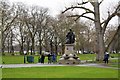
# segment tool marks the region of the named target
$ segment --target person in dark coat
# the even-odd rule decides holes
[[[51,64],[52,61],[51,56],[53,55],[49,54],[47,55],[48,57],[48,64]]]
[[[44,63],[45,55],[43,53],[41,56],[40,62],[41,60],[41,63],[45,64]]]
[[[109,53],[107,51],[104,56],[104,60],[103,60],[105,64],[108,64],[109,60],[108,62],[109,57]]]

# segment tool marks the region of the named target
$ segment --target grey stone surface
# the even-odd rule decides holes
[[[65,54],[62,55],[58,62],[60,64],[80,64],[80,61],[79,56],[78,58],[74,51],[74,44],[66,44],[65,47]]]
[[[17,68],[30,67],[40,67],[53,66],[73,66],[86,67],[95,67],[106,68],[119,69],[120,69],[120,68],[110,67],[107,66],[103,64],[99,64],[93,63],[84,64],[70,65],[56,64],[46,64],[48,63],[42,64],[38,63],[36,64],[4,64],[0,65],[1,67],[0,68]]]

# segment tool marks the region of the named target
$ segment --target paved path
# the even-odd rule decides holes
[[[103,64],[97,64],[93,63],[85,64],[73,65],[69,65],[55,64],[46,64],[48,63],[42,64],[38,63],[36,64],[4,64],[0,65],[2,69],[3,68],[16,68],[29,67],[39,67],[52,66],[82,66],[95,67],[106,68],[119,69],[120,69],[120,68],[110,67],[107,66]]]

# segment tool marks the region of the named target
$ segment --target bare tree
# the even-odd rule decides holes
[[[61,14],[63,15],[58,15],[58,18],[51,22],[54,32],[55,36],[57,36],[59,41],[59,45],[61,46],[61,51],[63,55],[64,53],[64,51],[66,39],[65,40],[66,35],[70,28],[73,29],[73,25],[76,24],[74,22],[74,18],[70,18],[69,20],[66,16],[66,14]],[[68,12],[67,14],[69,14]]]
[[[42,45],[43,41],[46,37],[48,35],[46,35],[48,32],[48,20],[49,22],[48,17],[49,19],[48,14],[48,9],[42,8],[41,9],[39,14],[38,23],[37,22],[38,26],[37,32],[38,36],[36,37],[38,37],[39,47],[39,52],[41,55],[42,51]]]
[[[69,10],[72,9],[72,10],[75,9],[83,9],[85,12],[79,15],[73,15],[70,17],[77,17],[78,20],[80,17],[88,18],[87,19],[94,21],[96,30],[96,43],[97,43],[96,47],[96,51],[97,55],[96,56],[96,60],[100,61],[98,60],[102,61],[104,56],[105,48],[104,39],[104,35],[108,24],[111,19],[117,15],[120,15],[120,13],[118,13],[118,10],[120,6],[120,4],[118,4],[116,8],[113,13],[112,13],[109,15],[108,15],[107,19],[102,22],[100,20],[100,8],[99,10],[100,4],[105,0],[102,0],[100,3],[98,0],[92,1],[91,2],[88,0],[88,1],[80,3],[79,2],[77,6],[73,6],[68,8],[66,8],[66,10],[61,13],[64,13]],[[88,3],[92,3],[91,4],[94,8],[94,10],[92,10],[83,6],[84,5]],[[91,16],[86,16],[86,14],[93,14],[94,16],[94,18],[90,17]]]
[[[12,6],[9,5],[9,2],[1,1],[0,2],[0,33],[1,31],[0,35],[1,41],[0,39],[1,43],[1,52],[4,53],[4,42],[6,38],[7,35],[4,34],[8,34],[7,33],[15,20],[17,18],[18,14],[16,10],[15,9],[14,5]]]
[[[33,53],[35,53],[35,39],[37,32],[39,35],[38,37],[39,39],[40,51],[42,51],[41,45],[42,43],[42,39],[43,35],[42,37],[43,34],[42,33],[44,28],[45,28],[47,22],[46,18],[47,20],[46,16],[48,9],[37,7],[39,6],[34,6],[30,8],[28,12],[28,16],[25,21],[27,28],[28,26],[28,31],[30,36],[32,45],[31,46],[31,55],[33,50]]]
[[[115,48],[115,44],[118,48],[119,46],[118,47],[119,44],[119,38],[120,28],[120,24],[115,32],[115,29],[114,32],[111,36],[110,34],[111,38],[109,39],[109,43],[106,45],[108,45],[106,49],[108,52],[111,52],[113,48],[114,46]],[[117,43],[118,45],[116,45]]]

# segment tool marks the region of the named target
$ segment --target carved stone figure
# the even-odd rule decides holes
[[[75,35],[71,29],[68,30],[71,30],[67,33],[66,38],[66,44],[71,44],[75,42]]]

